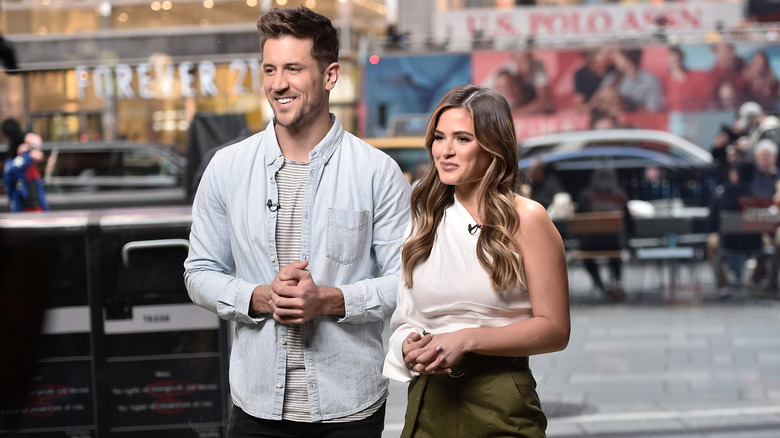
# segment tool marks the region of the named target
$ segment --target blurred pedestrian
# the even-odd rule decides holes
[[[758,142],[753,155],[753,161],[755,169],[751,183],[751,188],[754,195],[766,199],[771,199],[777,191],[780,180],[780,175],[777,164],[778,147],[776,143],[769,139],[763,139]]]
[[[528,366],[528,356],[565,349],[570,331],[567,265],[562,240],[545,210],[538,203],[517,195],[521,177],[512,115],[506,99],[491,89],[464,84],[449,91],[438,104],[429,121],[425,144],[431,158],[427,172],[412,194],[412,225],[402,250],[402,275],[398,291],[398,305],[393,317],[384,374],[390,378],[410,384],[403,436],[416,437],[429,436],[452,437],[500,436],[544,437],[547,421],[535,389],[536,384]]]
[[[530,193],[530,198],[538,202],[545,208],[549,207],[555,195],[566,191],[562,182],[556,173],[554,164],[546,162],[542,159],[535,159],[527,171],[530,180],[529,189],[526,193]]]
[[[40,136],[31,132],[24,132],[16,120],[9,118],[2,123],[2,131],[8,138],[7,158],[4,164],[3,175],[10,212],[25,212],[46,211],[50,209],[48,205],[39,167],[45,160],[45,156],[41,149],[42,141]]]
[[[217,151],[206,168],[194,199],[189,254],[185,264],[185,283],[193,302],[235,323],[230,366],[232,408],[226,434],[231,437],[282,436],[348,436],[380,438],[383,429],[388,383],[380,371],[383,359],[382,326],[394,309],[400,264],[400,245],[409,220],[410,184],[393,158],[348,133],[329,109],[329,96],[340,75],[338,32],[329,19],[301,5],[295,8],[273,8],[258,18],[264,89],[274,116],[264,131]]]
[[[717,204],[710,206],[710,235],[707,246],[711,264],[715,273],[717,287],[725,286],[726,278],[718,265],[720,258],[716,252],[724,242],[717,217],[719,211],[728,210],[741,210],[745,208],[754,208],[765,209],[780,199],[780,172],[777,165],[778,146],[770,139],[761,139],[753,153],[752,162],[742,160],[735,164],[736,172],[730,172],[730,185],[724,186],[723,194],[715,200]],[[776,290],[780,273],[780,234],[776,230],[772,232],[746,233],[725,243],[731,248],[747,250],[752,248],[757,262],[750,279],[752,287],[759,287],[761,282],[766,279],[768,271],[768,289]],[[762,250],[764,248],[775,248],[771,256]],[[768,270],[766,265],[770,260],[772,264]]]
[[[721,186],[729,180],[729,173],[734,163],[742,160],[741,155],[736,147],[736,141],[744,134],[740,123],[736,122],[730,126],[723,124],[716,135],[711,148],[711,152],[715,166],[715,176],[717,185]]]
[[[581,191],[577,199],[577,205],[576,212],[621,212],[623,217],[623,229],[621,233],[613,235],[583,235],[580,239],[580,248],[587,251],[602,250],[617,250],[625,248],[627,238],[635,233],[635,224],[628,207],[628,199],[618,182],[617,172],[611,168],[600,168],[593,171],[589,185]],[[594,259],[589,258],[584,260],[584,265],[591,277],[595,288],[598,292],[616,300],[624,300],[626,295],[622,285],[622,258],[610,258],[608,262],[611,274],[611,280],[609,285],[605,285],[599,272],[599,267]]]
[[[780,120],[776,116],[767,114],[762,106],[756,102],[751,101],[741,105],[737,114],[738,119],[737,122],[742,128],[742,136],[736,141],[735,145],[739,152],[745,160],[751,160],[755,149],[759,141],[763,139],[767,139],[771,140],[776,144],[780,143]]]
[[[765,258],[761,257],[760,253],[763,243],[760,233],[743,234],[736,237],[733,232],[728,236],[722,237],[721,223],[720,219],[722,211],[739,211],[741,207],[741,200],[751,199],[755,196],[752,186],[755,170],[754,163],[740,161],[732,164],[729,170],[727,182],[723,186],[723,190],[710,202],[707,226],[710,233],[707,240],[706,246],[707,258],[712,269],[716,284],[716,288],[721,296],[725,296],[727,292],[722,289],[728,285],[728,278],[722,253],[722,246],[723,242],[730,248],[739,248],[743,250],[752,250],[759,254],[759,263],[763,266]],[[760,276],[764,268],[754,269],[754,275]]]

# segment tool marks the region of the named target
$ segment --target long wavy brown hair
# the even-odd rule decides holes
[[[411,288],[413,284],[412,273],[414,267],[428,259],[436,236],[436,232],[446,209],[454,203],[454,186],[446,185],[439,179],[432,152],[435,131],[441,114],[453,108],[463,108],[470,112],[477,143],[493,158],[479,186],[478,202],[481,208],[483,222],[477,244],[477,255],[481,265],[490,275],[492,289],[498,293],[522,284],[522,262],[513,239],[521,223],[516,208],[514,196],[518,193],[523,178],[518,166],[518,149],[513,119],[508,102],[502,95],[488,88],[465,84],[451,89],[440,101],[431,116],[426,130],[425,145],[429,155],[429,164],[423,176],[411,195],[412,219],[412,232],[402,249],[403,272],[406,286]]]

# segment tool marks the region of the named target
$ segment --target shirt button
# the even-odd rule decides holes
[[[280,382],[277,382],[276,386],[278,387],[276,388],[282,388],[283,386],[284,385]]]
[[[271,218],[275,218],[276,215],[277,214],[272,212],[270,215]]]
[[[286,340],[285,338],[281,338],[280,341],[280,342],[282,345],[286,345]]]
[[[274,256],[270,256],[270,260],[271,262],[275,262],[275,258]]]

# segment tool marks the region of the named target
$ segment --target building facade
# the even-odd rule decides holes
[[[255,21],[262,12],[276,5],[292,7],[302,3],[333,19],[340,31],[342,42],[342,76],[331,97],[334,110],[348,129],[354,128],[357,91],[356,52],[360,36],[385,26],[386,10],[384,2],[368,1],[259,1],[115,0],[4,0],[2,4],[1,33],[12,48],[17,69],[0,73],[0,90],[6,98],[0,102],[0,118],[13,117],[48,140],[84,141],[122,139],[151,142],[186,148],[186,131],[195,113],[244,113],[250,132],[260,131],[270,118],[270,110],[263,95],[258,42]]]

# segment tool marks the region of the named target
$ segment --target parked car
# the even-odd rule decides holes
[[[519,145],[519,151],[522,158],[529,157],[552,151],[573,151],[596,147],[600,148],[609,147],[631,147],[653,151],[695,164],[712,162],[711,152],[704,148],[682,137],[666,131],[643,129],[605,129],[601,130],[573,131],[542,135],[523,140]]]
[[[541,159],[551,164],[569,193],[575,198],[581,189],[587,185],[592,171],[600,167],[614,167],[618,172],[621,184],[631,199],[650,201],[680,199],[688,206],[706,207],[715,188],[715,171],[712,156],[710,151],[682,137],[666,131],[643,129],[622,129],[613,129],[563,132],[538,136],[524,140],[519,145],[521,169],[528,169],[534,160]]]
[[[39,165],[49,205],[54,210],[187,204],[188,200],[185,188],[186,158],[170,149],[160,145],[125,141],[109,142],[46,142],[41,147],[48,160]],[[0,148],[0,158],[5,161],[7,145],[3,144]],[[0,211],[8,211],[8,200],[3,196]],[[2,194],[6,193],[3,185]]]
[[[714,169],[711,152],[677,135],[663,131],[639,129],[614,129],[610,130],[577,131],[543,135],[524,140],[519,144],[520,158],[519,167],[526,172],[534,161],[540,159],[552,164],[569,193],[576,198],[580,190],[587,185],[592,171],[600,167],[610,166],[617,169],[621,183],[631,199],[654,201],[661,200],[682,199],[687,206],[706,208],[715,185]],[[387,153],[398,162],[400,167],[411,181],[414,167],[428,162],[428,154],[424,147],[424,137],[402,137],[368,138],[367,142]],[[650,178],[657,172],[657,179]]]
[[[695,155],[683,156],[653,149],[648,149],[638,146],[611,146],[595,146],[578,149],[563,148],[559,149],[553,148],[545,152],[539,152],[521,159],[519,165],[522,170],[527,171],[535,161],[540,160],[548,164],[562,182],[566,190],[576,199],[580,191],[588,185],[592,173],[595,169],[610,167],[617,171],[620,183],[630,199],[635,200],[652,201],[681,199],[687,207],[706,207],[715,188],[715,169],[712,161]]]

